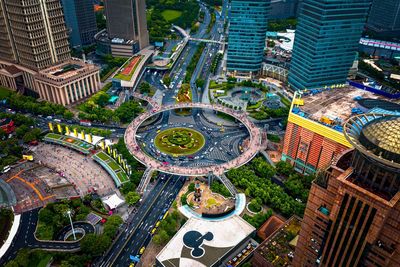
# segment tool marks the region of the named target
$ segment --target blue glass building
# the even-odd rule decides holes
[[[96,34],[97,30],[96,20],[94,10],[93,0],[62,0],[63,9],[64,13],[65,21],[69,31],[69,37],[70,43],[72,47],[85,46],[90,45],[95,43],[94,36]]]
[[[229,19],[230,20],[228,40],[227,65],[228,72],[243,73],[255,73],[260,70],[265,46],[265,38],[267,30],[267,18],[270,5],[270,0],[232,0]]]
[[[369,9],[371,4],[371,0],[304,0],[300,12],[294,45],[291,65],[288,80],[292,88],[296,90],[301,90],[307,88],[315,88],[327,85],[341,84],[345,82],[358,50],[359,41],[366,21]]]

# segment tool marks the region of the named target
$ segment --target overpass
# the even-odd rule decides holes
[[[130,153],[140,162],[149,168],[173,175],[184,176],[207,176],[210,172],[218,176],[219,176],[230,169],[239,167],[249,162],[258,152],[262,146],[262,133],[258,127],[251,121],[248,118],[245,114],[223,106],[215,104],[213,105],[201,103],[181,103],[167,106],[156,107],[152,110],[144,113],[134,119],[127,129],[124,136],[126,145]],[[250,142],[247,149],[240,156],[235,159],[220,165],[212,165],[207,167],[195,168],[165,165],[145,153],[141,148],[139,143],[136,139],[138,129],[144,121],[157,114],[167,111],[182,108],[199,108],[212,110],[222,112],[232,116],[243,124],[247,129],[250,135]]]
[[[212,43],[216,43],[224,45],[228,44],[226,42],[214,40],[198,38],[194,38],[189,35],[185,30],[178,26],[174,25],[173,24],[173,28],[180,32],[184,39],[191,41],[200,42]]]

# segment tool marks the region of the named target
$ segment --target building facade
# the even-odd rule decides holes
[[[100,90],[101,86],[99,72],[100,68],[94,65],[84,63],[83,61],[76,59],[72,59],[40,71],[35,75],[35,80],[40,98],[47,100],[47,101],[63,105],[68,105],[86,98]]]
[[[364,114],[351,118],[345,125],[344,129],[347,140],[354,146],[354,150],[345,151],[340,158],[324,171],[319,174],[312,185],[301,227],[300,234],[296,248],[293,263],[294,267],[319,266],[400,266],[400,148],[399,137],[400,117],[392,115],[370,114]]]
[[[367,24],[367,28],[375,33],[378,37],[395,37],[399,40],[400,32],[400,1],[394,0],[374,0],[372,4]]]
[[[269,19],[284,19],[288,18],[297,17],[299,9],[300,3],[301,5],[302,0],[271,0],[271,9],[269,13]]]
[[[34,70],[43,69],[56,63],[70,58],[70,54],[67,31],[64,20],[62,7],[59,0],[48,0],[44,1],[40,0],[22,1],[24,0],[0,0],[0,59],[10,62],[15,63]]]
[[[257,74],[261,70],[265,45],[265,38],[267,30],[267,25],[268,13],[270,6],[270,0],[231,0],[229,33],[228,38],[227,69],[229,74],[236,76]]]
[[[288,81],[293,90],[302,90],[311,88],[315,88],[344,83],[352,66],[358,47],[359,42],[367,17],[368,12],[371,4],[371,0],[304,0],[300,9],[299,20],[297,27],[292,59]]]
[[[147,28],[146,11],[146,7],[145,0],[109,0],[105,2],[105,6],[107,21],[107,31],[109,39],[121,39],[125,41],[131,40],[133,41],[137,41],[139,49],[141,50],[149,45],[149,37]]]
[[[65,22],[68,28],[69,32],[69,39],[71,47],[78,47],[90,45],[95,43],[94,35],[95,36],[97,32],[96,17],[95,17],[93,1],[91,0],[62,0],[62,3],[64,12]]]

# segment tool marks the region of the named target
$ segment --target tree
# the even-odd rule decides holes
[[[140,195],[138,193],[134,192],[129,192],[125,197],[126,202],[130,205],[131,205],[131,206],[136,204],[140,199]]]
[[[133,101],[127,101],[129,102],[124,102],[121,106],[116,109],[115,114],[120,120],[121,122],[126,123],[127,123],[133,120],[137,115],[143,111],[143,109],[139,104],[139,102]]]
[[[29,263],[29,251],[26,249],[21,249],[18,253],[15,259],[16,263],[18,263],[19,266],[23,267],[27,267]]]
[[[22,125],[16,129],[15,132],[18,138],[22,138],[29,130],[29,127],[25,125]]]
[[[9,260],[5,266],[6,267],[20,267],[18,263],[14,260],[10,260],[10,262]]]
[[[63,115],[64,119],[71,120],[74,116],[74,115],[71,111],[67,110],[66,110]]]
[[[46,224],[52,224],[53,222],[54,213],[48,208],[44,207],[46,208],[42,208],[39,213],[39,218],[40,222],[42,222]]]
[[[102,247],[103,247],[100,243],[99,237],[92,233],[89,233],[84,236],[80,242],[80,243],[81,250],[82,252],[92,256],[99,256],[103,252]]]
[[[196,82],[196,87],[199,88],[203,88],[205,84],[205,80],[203,79],[197,79]]]
[[[294,173],[294,169],[293,167],[290,163],[283,161],[279,161],[275,166],[278,173],[285,176],[289,176],[290,174]]]
[[[0,140],[6,139],[4,138],[8,136],[7,135],[5,131],[1,128],[0,129]]]
[[[139,89],[142,94],[146,94],[150,93],[151,88],[150,84],[146,82],[142,82],[139,87]]]
[[[170,85],[172,80],[170,76],[168,74],[164,76],[163,78],[163,82],[168,88]]]

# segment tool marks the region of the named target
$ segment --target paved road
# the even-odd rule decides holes
[[[38,218],[38,212],[40,208],[23,213],[21,216],[21,219],[17,234],[14,238],[10,247],[6,253],[0,260],[0,266],[2,266],[8,261],[14,258],[20,249],[26,247],[33,249],[57,250],[74,251],[79,249],[79,242],[48,242],[46,241],[42,242],[35,239],[34,234]]]
[[[93,225],[89,223],[85,222],[74,222],[73,225],[75,230],[78,229],[83,229],[85,232],[85,234],[92,233],[96,230],[95,229]],[[68,232],[72,230],[71,225],[67,225],[69,226],[65,226],[57,235],[55,239],[55,240],[60,241],[64,241],[64,238]]]
[[[131,255],[136,256],[141,248],[149,243],[151,239],[151,235],[150,232],[156,223],[165,213],[168,210],[184,183],[184,178],[182,177],[170,175],[161,175],[166,178],[160,179],[159,178],[157,183],[138,210],[136,216],[129,220],[122,230],[121,234],[118,238],[109,252],[97,261],[95,265],[103,267],[108,266],[129,266],[130,262],[129,256]]]

